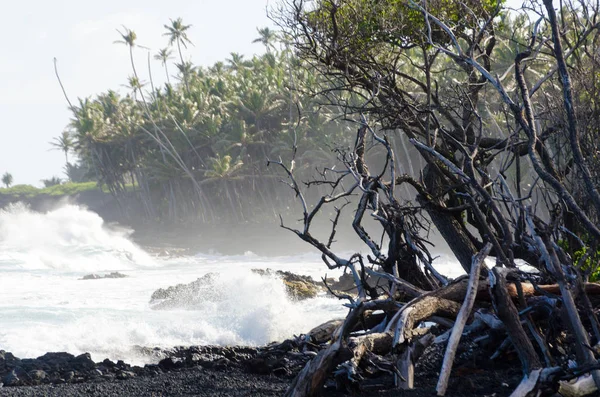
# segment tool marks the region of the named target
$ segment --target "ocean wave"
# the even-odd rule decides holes
[[[154,266],[155,262],[151,256],[146,253],[129,239],[130,232],[124,229],[114,230],[107,227],[100,216],[77,205],[68,205],[43,213],[34,212],[22,204],[16,204],[0,211],[0,266],[6,268],[10,266],[29,269],[51,269],[67,271],[86,272],[108,270],[120,270],[134,268],[140,266]]]
[[[35,285],[15,287],[10,295],[6,291],[0,294],[0,347],[23,357],[36,357],[48,351],[65,351],[75,354],[90,352],[95,360],[120,359],[139,364],[150,363],[155,358],[140,356],[134,346],[169,348],[182,345],[260,345],[292,337],[332,318],[346,315],[346,311],[339,300],[323,297],[301,301],[290,299],[283,283],[277,277],[261,276],[249,271],[225,270],[216,276],[213,290],[218,291],[218,297],[206,296],[192,307],[173,310],[152,310],[148,303],[152,291],[159,287],[167,287],[183,280],[193,281],[191,268],[186,275],[169,274],[157,269],[137,270],[129,279],[82,281],[64,277],[53,277],[49,286],[40,281]],[[23,296],[31,297],[25,302]],[[41,288],[52,290],[43,292]]]

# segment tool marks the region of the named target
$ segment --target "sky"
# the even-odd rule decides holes
[[[136,32],[139,44],[151,49],[152,55],[169,43],[163,25],[169,23],[169,19],[183,18],[184,24],[192,24],[188,34],[194,45],[184,51],[184,57],[198,65],[208,66],[228,58],[232,51],[248,56],[265,51],[261,44],[251,44],[257,36],[257,27],[274,26],[267,16],[268,0],[104,0],[96,2],[76,0],[31,0],[26,2],[12,2],[4,7],[0,23],[0,47],[4,51],[0,61],[0,173],[11,172],[15,184],[42,185],[41,180],[56,176],[64,179],[64,153],[51,149],[50,141],[65,129],[71,116],[68,106],[54,73],[53,58],[56,57],[60,75],[71,101],[101,93],[109,89],[127,91],[124,87],[131,72],[128,49],[123,45],[113,43],[121,38],[116,30],[124,26]],[[147,50],[137,49],[136,59],[141,79],[148,82]],[[153,60],[151,68],[155,84],[161,84],[165,79],[161,63]]]

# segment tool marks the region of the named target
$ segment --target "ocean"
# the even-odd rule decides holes
[[[75,205],[66,205],[46,213],[35,213],[20,204],[0,211],[0,348],[22,358],[40,356],[47,352],[90,353],[96,362],[107,358],[139,365],[153,362],[156,358],[142,354],[140,347],[168,347],[207,344],[228,345],[261,345],[309,331],[313,327],[333,318],[345,317],[347,311],[342,301],[322,295],[314,299],[295,301],[289,298],[282,282],[278,278],[256,275],[251,269],[285,270],[319,279],[323,276],[340,276],[325,267],[317,253],[311,252],[302,255],[278,257],[261,257],[250,252],[237,256],[227,256],[214,252],[183,256],[161,257],[150,254],[131,240],[129,230],[108,228],[97,214]],[[194,281],[208,273],[217,273],[215,287],[219,292],[219,299],[208,298],[192,309],[152,310],[149,303],[152,293],[157,289]],[[455,276],[461,273],[459,266],[449,258],[443,256],[434,262],[439,271]],[[114,279],[80,280],[84,276],[92,273],[101,275],[117,271],[129,277]]]

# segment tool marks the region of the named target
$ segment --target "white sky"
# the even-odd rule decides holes
[[[0,17],[0,47],[4,54],[0,60],[0,175],[7,171],[13,174],[15,184],[28,184],[41,185],[40,179],[55,176],[63,177],[64,156],[62,152],[51,149],[49,142],[61,133],[68,123],[71,115],[54,74],[53,57],[57,58],[61,77],[72,102],[79,97],[92,96],[110,89],[122,90],[131,72],[127,47],[113,43],[120,38],[116,30],[123,25],[137,33],[138,44],[151,48],[153,53],[167,45],[163,25],[169,23],[169,18],[182,17],[185,24],[193,24],[188,35],[195,45],[186,50],[184,56],[198,65],[208,66],[219,60],[224,61],[232,51],[248,56],[263,52],[262,45],[250,43],[257,36],[256,27],[273,26],[266,14],[268,0],[105,0],[93,2],[88,0],[34,0],[17,2],[4,0],[6,4]],[[147,52],[138,48],[136,61],[141,79],[148,82],[146,63]],[[164,72],[159,62],[153,60],[153,75],[157,86],[164,81]],[[520,5],[520,0],[508,0],[509,5]]]
[[[6,3],[0,18],[0,47],[4,54],[0,60],[0,174],[7,171],[13,174],[15,184],[28,184],[41,185],[40,180],[56,175],[63,178],[64,154],[52,149],[48,142],[60,134],[68,123],[71,115],[54,74],[53,57],[57,58],[61,78],[72,101],[80,97],[92,96],[111,88],[122,90],[131,72],[128,50],[125,46],[112,43],[120,38],[116,30],[123,25],[136,32],[139,44],[153,49],[152,54],[167,45],[163,24],[169,23],[169,18],[183,18],[184,24],[192,24],[188,35],[195,45],[184,52],[184,57],[197,64],[206,66],[229,57],[230,52],[239,52],[249,57],[254,53],[263,53],[263,45],[250,43],[257,36],[256,27],[272,26],[266,15],[267,0],[102,0],[97,2],[76,0],[32,0]],[[143,81],[147,81],[147,52],[138,48],[137,67]],[[164,81],[164,72],[159,62],[153,60],[152,70],[156,85]]]

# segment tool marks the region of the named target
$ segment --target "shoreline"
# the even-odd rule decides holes
[[[149,354],[157,354],[159,363],[138,367],[120,361],[116,363],[106,360],[95,364],[87,353],[76,357],[66,353],[56,353],[63,356],[41,356],[36,359],[6,359],[7,353],[0,350],[0,382],[5,384],[0,390],[0,396],[78,396],[134,395],[263,396],[282,395],[300,370],[319,350],[307,354],[303,351],[287,350],[275,358],[259,360],[250,366],[244,363],[258,356],[260,352],[269,352],[273,345],[259,347],[195,346],[168,349],[142,348]],[[213,252],[225,255],[239,255],[249,251],[261,256],[286,256],[306,253],[310,247],[291,232],[282,230],[279,225],[266,222],[186,228],[179,230],[165,230],[149,227],[140,228],[129,237],[138,245],[152,254],[174,256]],[[456,378],[451,383],[449,396],[479,396],[488,391],[495,392],[497,397],[508,395],[521,378],[520,373],[502,368],[484,371],[468,366],[459,374],[473,380],[464,383]],[[401,395],[419,397],[434,394],[439,366],[433,353],[434,364],[426,363],[417,365],[416,390],[403,391]],[[399,395],[389,377],[370,380],[359,395],[370,396]],[[326,383],[326,396],[351,395],[349,391],[336,391],[336,381],[331,375]],[[350,235],[339,237],[345,241],[337,246],[337,251],[354,246]],[[105,219],[105,226],[118,230],[130,227],[112,224]],[[42,357],[50,358],[50,362],[40,362]],[[232,356],[231,351],[247,355],[238,357],[237,353]],[[61,357],[63,364],[56,362]]]
[[[184,395],[207,396],[255,396],[262,397],[283,395],[291,380],[268,375],[248,374],[241,369],[233,367],[225,368],[207,368],[201,365],[196,366],[170,369],[159,369],[153,374],[145,374],[133,376],[127,375],[108,378],[94,378],[79,382],[22,386],[0,387],[0,396],[14,397],[35,396],[106,396],[171,396]],[[122,371],[127,373],[132,371]]]
[[[268,345],[257,348],[242,347],[196,346],[176,348],[157,364],[135,367],[122,362],[112,363],[107,360],[91,365],[87,353],[71,359],[79,369],[54,367],[54,371],[63,377],[52,380],[51,375],[47,378],[29,384],[0,386],[0,396],[12,397],[45,396],[49,397],[70,396],[251,396],[263,397],[283,395],[298,372],[314,355],[297,352],[295,340],[287,340],[278,345]],[[493,396],[498,397],[509,396],[521,377],[521,369],[506,363],[495,369],[478,368],[463,362],[455,370],[451,379],[447,395],[456,397]],[[338,390],[336,379],[330,376],[321,395],[336,397],[346,396],[387,397],[397,396],[420,397],[435,395],[437,376],[438,352],[434,350],[418,363],[415,369],[415,390],[395,390],[392,377],[376,378],[364,385],[362,390]],[[6,368],[7,363],[0,350],[0,384],[8,375],[2,375],[2,368]],[[39,359],[22,359],[21,361],[30,363]],[[42,370],[31,370],[30,378]],[[53,353],[65,357],[67,353]],[[51,374],[53,369],[44,366]]]

